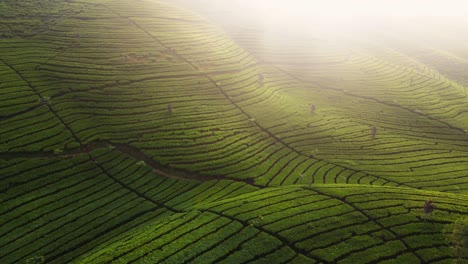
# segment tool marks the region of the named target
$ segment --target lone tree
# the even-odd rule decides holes
[[[169,104],[168,102],[167,109],[168,113],[172,113],[173,111],[173,107],[171,101]]]
[[[436,207],[431,200],[427,200],[429,201],[426,201],[423,207],[425,214],[429,214],[433,212],[434,211]]]
[[[40,103],[46,105],[50,105],[51,103],[51,97],[47,96],[43,96],[38,99],[38,103]]]
[[[371,133],[372,138],[375,138],[377,131],[377,127],[375,125],[371,125],[370,127]]]
[[[311,104],[310,107],[310,112],[313,113],[316,111],[316,106],[313,104]]]

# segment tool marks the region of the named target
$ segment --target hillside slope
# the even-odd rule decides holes
[[[312,87],[297,76],[260,61],[238,46],[219,30],[200,17],[161,2],[152,2],[129,6],[124,2],[101,4],[77,2],[57,5],[60,12],[71,12],[66,16],[56,15],[40,16],[45,26],[39,31],[34,20],[24,21],[23,17],[5,19],[13,30],[17,24],[32,27],[30,35],[19,34],[15,37],[3,39],[1,43],[1,68],[8,81],[3,83],[0,151],[11,153],[75,149],[100,141],[126,144],[139,149],[163,165],[207,175],[252,179],[259,184],[278,185],[297,183],[370,183],[376,185],[399,185],[445,191],[464,192],[467,187],[465,171],[468,165],[465,117],[466,98],[458,98],[456,87],[447,91],[442,83],[426,87],[424,77],[413,81],[422,84],[417,92],[412,89],[404,93],[410,96],[426,93],[445,104],[438,105],[427,99],[423,101],[442,114],[427,112],[410,97],[401,94],[395,83],[410,81],[412,77],[397,71],[400,77],[394,77],[395,66],[379,66],[368,60],[351,58],[363,62],[336,64],[352,77],[361,74],[345,69],[351,67],[364,72],[373,79],[360,81],[358,87],[386,95],[389,88],[395,93],[389,98],[362,95],[354,88],[348,88],[354,82],[346,77],[346,86],[320,81],[329,74],[340,75],[339,70],[328,71],[324,62],[324,70],[306,76],[320,82]],[[439,100],[433,89],[438,89],[454,100]],[[369,125],[378,127],[378,136],[373,140]],[[381,73],[397,81],[379,81]],[[309,104],[316,104],[317,113],[310,113]],[[174,110],[170,115],[166,108],[170,103]],[[434,166],[438,166],[438,173],[434,175]],[[382,73],[372,71],[377,66]],[[379,90],[375,85],[385,85]]]
[[[321,71],[300,75],[302,68],[291,71],[253,55],[202,16],[163,0],[126,1],[122,0],[80,1],[20,1],[5,0],[0,3],[0,178],[0,263],[7,263],[160,263],[246,263],[355,263],[358,259],[370,263],[447,263],[466,260],[466,221],[468,206],[468,154],[466,97],[455,83],[431,71],[423,73],[356,54],[351,55],[351,62],[327,64],[313,57]],[[440,104],[419,103],[416,110],[410,107],[425,93]],[[424,213],[423,206],[430,199],[436,205],[434,212]],[[327,76],[327,66],[347,77]],[[409,81],[417,83],[415,89],[401,83]],[[370,125],[377,126],[377,134],[373,138]],[[341,89],[344,83],[351,88],[353,92]],[[310,104],[316,105],[316,111],[310,111]],[[384,93],[390,86],[392,93]]]
[[[264,263],[371,263],[391,261],[398,263],[437,262],[435,261],[449,262],[457,258],[450,246],[453,243],[465,243],[462,235],[453,230],[466,223],[467,206],[462,204],[464,199],[453,195],[439,196],[435,193],[397,188],[338,185],[334,187],[317,185],[313,187],[291,186],[280,188],[268,188],[212,203],[197,206],[195,212],[174,216],[162,223],[146,226],[141,230],[125,233],[116,241],[99,249],[80,261],[87,262],[107,262],[112,261],[132,262],[137,261],[163,263],[243,263],[247,262]],[[427,220],[419,205],[429,198],[439,200],[439,212]]]
[[[468,196],[417,190],[400,187],[381,187],[365,185],[325,185],[319,184],[264,187],[228,180],[212,180],[204,182],[179,178],[171,172],[156,170],[117,149],[98,148],[87,153],[51,158],[12,159],[1,163],[0,171],[10,177],[2,179],[1,263],[23,263],[27,261],[44,261],[48,263],[189,263],[242,263],[246,262],[301,263],[373,263],[393,260],[397,263],[450,263],[466,258],[466,232],[468,208]],[[425,213],[423,205],[429,200],[434,201],[436,207],[433,213]],[[16,167],[16,174],[7,173]]]

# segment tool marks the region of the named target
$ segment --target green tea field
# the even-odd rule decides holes
[[[159,0],[0,0],[0,263],[169,263],[387,263],[468,263],[468,47],[448,50],[392,38],[385,43],[350,43],[347,47],[315,39],[293,39],[285,44],[278,37],[267,44],[259,41],[259,29],[217,24],[217,18],[225,15],[213,9],[193,10],[181,1]]]

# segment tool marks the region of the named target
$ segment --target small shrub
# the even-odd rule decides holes
[[[138,162],[137,161],[136,165],[141,166],[145,166],[148,164],[144,163],[146,162],[142,160]]]
[[[310,107],[310,112],[313,113],[316,111],[316,106],[313,104],[311,104]]]
[[[54,149],[53,152],[55,155],[58,155],[62,153],[63,151],[63,149]]]
[[[375,125],[371,125],[370,127],[371,133],[372,138],[375,138],[377,131],[377,127]]]
[[[172,103],[168,103],[167,108],[168,113],[172,113],[173,112],[173,108]]]
[[[43,256],[36,256],[32,257],[26,260],[26,264],[40,264],[45,263],[45,257]]]
[[[429,214],[433,212],[434,211],[436,207],[435,206],[431,200],[427,200],[429,201],[426,201],[423,207],[425,214]]]
[[[51,103],[51,97],[47,96],[44,96],[38,99],[38,103],[40,103],[46,105],[50,105]]]

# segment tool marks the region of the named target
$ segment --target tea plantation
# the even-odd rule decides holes
[[[320,54],[288,46],[279,51],[258,45],[248,33],[230,36],[203,16],[167,0],[61,0],[27,1],[2,0],[0,8],[0,263],[468,263],[468,97],[459,71],[454,71],[454,79],[404,54],[380,49],[351,52],[332,47]],[[308,64],[295,63],[307,59]]]

